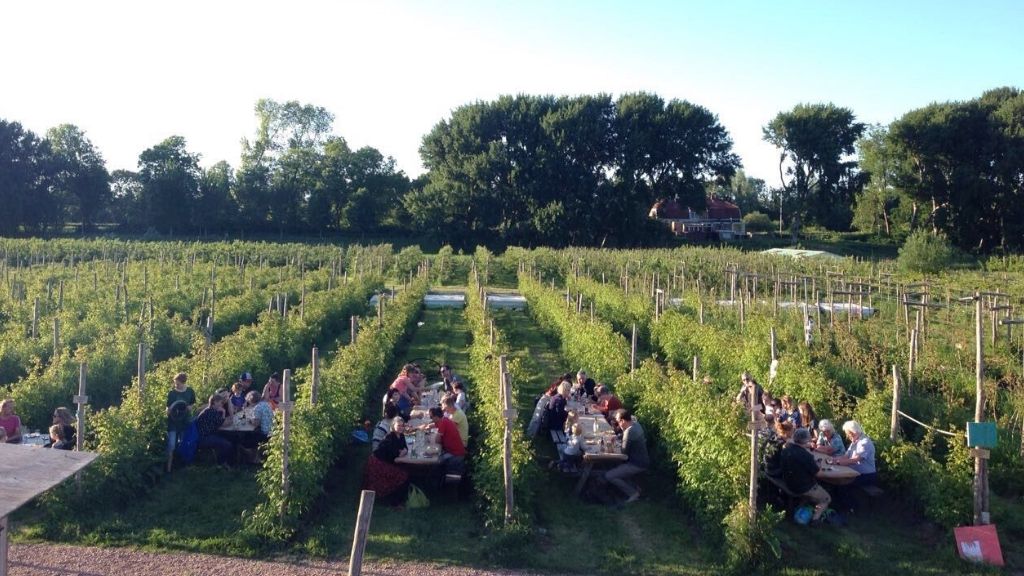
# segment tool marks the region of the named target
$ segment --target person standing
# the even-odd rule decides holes
[[[816,476],[819,471],[819,467],[807,446],[811,440],[810,432],[805,428],[798,428],[793,432],[792,439],[788,440],[780,453],[781,474],[782,478],[790,492],[812,503],[814,507],[812,522],[818,522],[832,499],[829,495],[816,481]]]
[[[754,409],[763,411],[763,389],[756,381],[749,372],[745,371],[741,376],[742,385],[740,390],[735,399],[736,403],[743,405],[748,413]],[[779,420],[778,415],[776,415],[776,420]]]
[[[166,404],[167,418],[167,459],[166,468],[169,473],[172,469],[174,453],[186,429],[191,421],[192,409],[196,402],[195,391],[186,385],[187,373],[181,372],[174,377],[172,389],[168,391]]]
[[[615,414],[615,420],[622,432],[622,450],[628,460],[605,473],[605,479],[619,489],[627,498],[626,502],[630,503],[638,500],[641,492],[632,480],[633,477],[646,471],[650,464],[646,443],[645,433],[639,422],[634,421],[632,414],[627,409],[620,409]]]

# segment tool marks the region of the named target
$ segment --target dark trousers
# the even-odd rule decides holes
[[[228,464],[232,455],[235,446],[228,440],[218,434],[214,433],[200,438],[197,447],[200,449],[207,448],[211,448],[216,452],[218,464]]]

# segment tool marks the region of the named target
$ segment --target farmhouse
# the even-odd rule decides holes
[[[691,240],[730,240],[745,235],[745,228],[739,208],[735,203],[708,195],[703,211],[697,211],[689,207],[684,207],[675,199],[660,199],[650,208],[649,217],[668,224],[675,235]]]

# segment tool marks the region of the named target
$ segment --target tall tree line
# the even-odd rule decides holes
[[[674,198],[684,205],[700,207],[708,194],[732,198],[745,212],[764,211],[795,229],[808,224],[834,230],[856,229],[898,239],[917,227],[944,233],[959,247],[978,252],[1024,249],[1024,94],[1017,88],[998,88],[970,101],[935,103],[906,113],[889,126],[866,126],[850,110],[830,103],[801,104],[780,113],[763,127],[763,139],[779,149],[778,178],[765,181],[744,175],[730,136],[712,112],[699,105],[642,92],[613,97],[606,94],[574,96],[518,95],[461,105],[423,137],[420,153],[427,172],[412,182],[386,155],[371,147],[354,150],[332,130],[333,114],[311,104],[260,100],[255,107],[255,131],[243,141],[240,167],[221,162],[204,169],[181,136],[171,136],[140,153],[137,169],[107,172],[103,157],[81,129],[66,123],[38,136],[14,121],[0,120],[0,235],[42,234],[73,222],[89,233],[97,223],[115,224],[120,231],[168,234],[331,234],[339,232],[411,232],[435,237],[454,246],[493,245],[638,245],[657,241],[665,230],[645,217],[651,205],[659,198]]]

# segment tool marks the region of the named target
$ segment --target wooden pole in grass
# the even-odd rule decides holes
[[[145,344],[141,341],[138,345],[137,362],[138,386],[138,391],[140,399],[144,398],[146,381],[145,382],[146,355]]]
[[[33,313],[31,329],[31,336],[33,339],[38,337],[39,310],[39,298],[35,296],[33,307]]]
[[[893,396],[890,427],[890,441],[894,443],[897,441],[899,434],[899,415],[898,415],[900,403],[900,385],[897,365],[892,364],[892,374]]]
[[[630,371],[631,373],[635,372],[636,368],[637,337],[637,332],[636,323],[633,323],[632,328],[631,344],[630,365]]]
[[[763,420],[758,418],[759,412],[756,401],[751,390],[751,396],[749,400],[750,416],[750,421],[748,427],[750,431],[751,440],[750,449],[750,470],[748,504],[749,521],[751,525],[755,524],[757,516],[757,502],[759,470],[758,451],[759,431],[765,424]]]
[[[290,415],[293,407],[290,394],[290,389],[291,369],[285,369],[282,376],[281,391],[281,401],[278,407],[282,414],[282,500],[280,514],[283,518],[286,509],[290,487],[289,467],[290,445],[290,423],[291,419]]]
[[[350,330],[351,344],[353,345],[357,342],[358,325],[358,321],[357,316],[353,315],[350,319]]]
[[[76,444],[76,449],[80,451],[84,450],[84,440],[86,429],[86,416],[85,407],[88,403],[88,397],[86,394],[86,380],[87,366],[85,362],[81,362],[79,368],[79,386],[77,395],[72,398],[77,407],[76,417],[77,421]]]
[[[349,565],[348,576],[360,576],[364,551],[368,532],[372,515],[375,498],[375,491],[363,490],[361,493],[359,509],[355,529]]]
[[[505,502],[504,521],[507,526],[513,521],[514,506],[513,471],[512,462],[512,428],[515,418],[515,412],[512,407],[510,376],[507,369],[507,357],[502,354],[499,358],[499,384],[500,400],[505,424],[503,438],[503,475],[505,495]]]
[[[310,397],[310,406],[316,406],[318,399],[318,393],[320,381],[319,356],[318,347],[314,346],[312,349],[312,353],[311,372],[312,370]]]
[[[692,379],[695,384],[698,380],[700,367],[700,363],[699,356],[695,355],[693,358],[692,375]]]
[[[53,318],[53,355],[55,358],[59,356],[60,352],[60,318]]]

